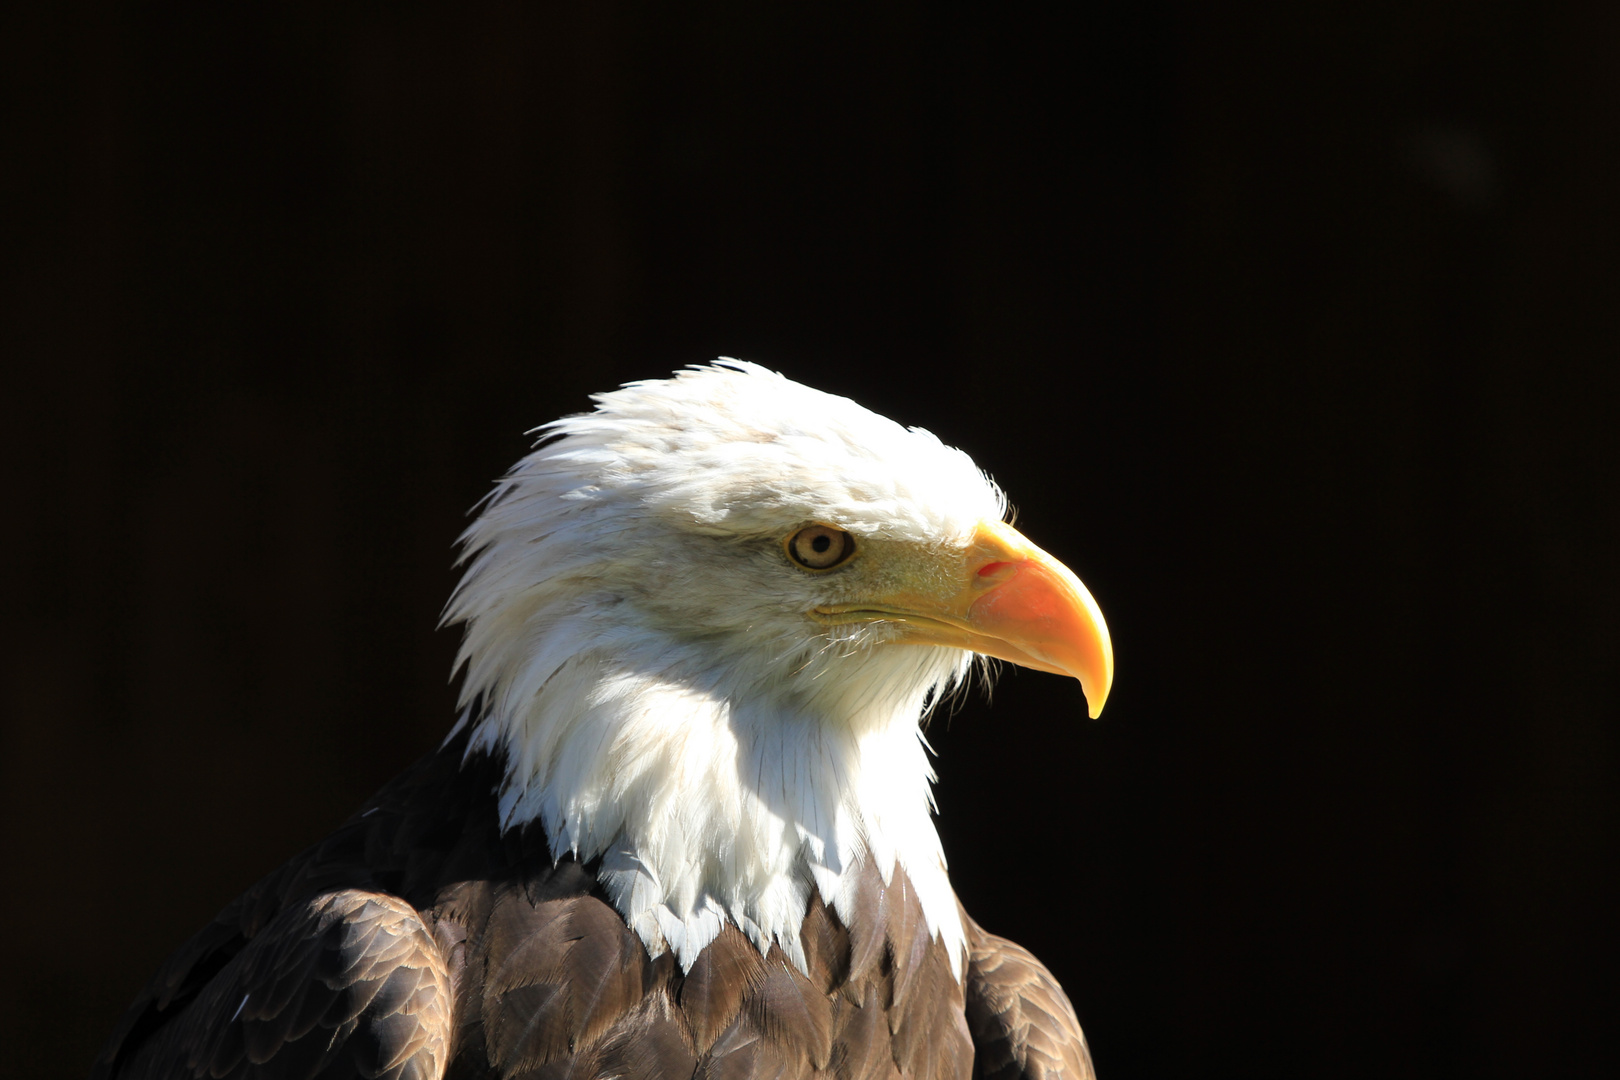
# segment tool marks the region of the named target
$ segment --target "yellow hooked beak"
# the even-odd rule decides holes
[[[820,621],[831,624],[876,621],[896,622],[904,628],[899,642],[952,646],[1039,670],[1078,678],[1093,718],[1100,714],[1113,680],[1113,652],[1106,623],[1093,597],[1072,571],[1002,521],[981,522],[965,552],[960,570],[953,566],[942,585],[936,573],[925,574],[929,584],[918,588],[903,588],[871,600],[822,606],[812,612]]]

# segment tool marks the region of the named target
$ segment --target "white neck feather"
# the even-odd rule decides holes
[[[525,647],[521,671],[510,671],[483,716],[462,718],[473,723],[468,751],[505,752],[509,771],[499,799],[503,829],[541,821],[555,857],[602,858],[602,879],[611,899],[654,956],[671,949],[686,970],[729,918],[765,952],[774,941],[802,971],[807,965],[799,931],[814,888],[846,922],[851,917],[857,866],[870,859],[888,884],[898,863],[914,885],[927,924],[945,947],[960,978],[965,936],[932,817],[931,770],[918,723],[930,700],[967,671],[967,654],[924,646],[891,645],[837,657],[838,678],[818,679],[812,659],[789,685],[732,680],[711,649],[616,633],[605,643],[582,618],[563,621]],[[546,647],[594,638],[597,643],[581,652]]]

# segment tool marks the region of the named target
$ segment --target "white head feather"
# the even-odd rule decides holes
[[[964,936],[932,818],[931,771],[918,725],[928,705],[969,669],[970,654],[938,646],[884,644],[885,626],[828,628],[805,613],[875,583],[852,574],[806,574],[785,558],[782,539],[807,523],[835,523],[867,543],[951,548],[965,544],[979,522],[1003,516],[1004,496],[967,456],[919,428],[907,429],[850,401],[802,386],[754,364],[728,360],[596,396],[595,411],[546,424],[540,446],[500,482],[463,538],[465,574],[447,609],[446,622],[463,624],[463,721],[473,723],[469,751],[504,751],[509,770],[500,799],[503,828],[541,820],[555,857],[602,858],[603,880],[615,903],[655,956],[670,947],[685,968],[730,918],[765,951],[773,940],[803,969],[799,929],[812,888],[847,918],[857,864],[872,859],[886,882],[898,861],[916,886],[926,919],[960,968]]]

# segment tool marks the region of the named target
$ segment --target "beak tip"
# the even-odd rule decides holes
[[[1099,718],[1112,689],[1113,675],[1112,652],[1108,648],[1100,680],[1095,677],[1079,679],[1087,704],[1089,717],[1094,720]]]

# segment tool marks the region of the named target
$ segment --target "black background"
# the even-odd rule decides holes
[[[1105,718],[1088,722],[1073,683],[1019,671],[936,725],[943,835],[968,910],[1046,957],[1075,1000],[1104,1077],[1592,1076],[1614,1067],[1617,802],[1617,430],[1620,5],[1499,0],[1209,5],[1118,1],[1100,4],[459,4],[13,5],[1,34],[4,62],[5,598],[0,1036],[10,1077],[79,1076],[124,1004],[164,955],[240,889],[330,827],[448,727],[453,634],[435,629],[464,512],[526,447],[525,428],[587,406],[586,394],[723,354],[753,358],[960,444],[1005,483],[1028,534],[1077,568],[1109,614],[1119,674]]]

